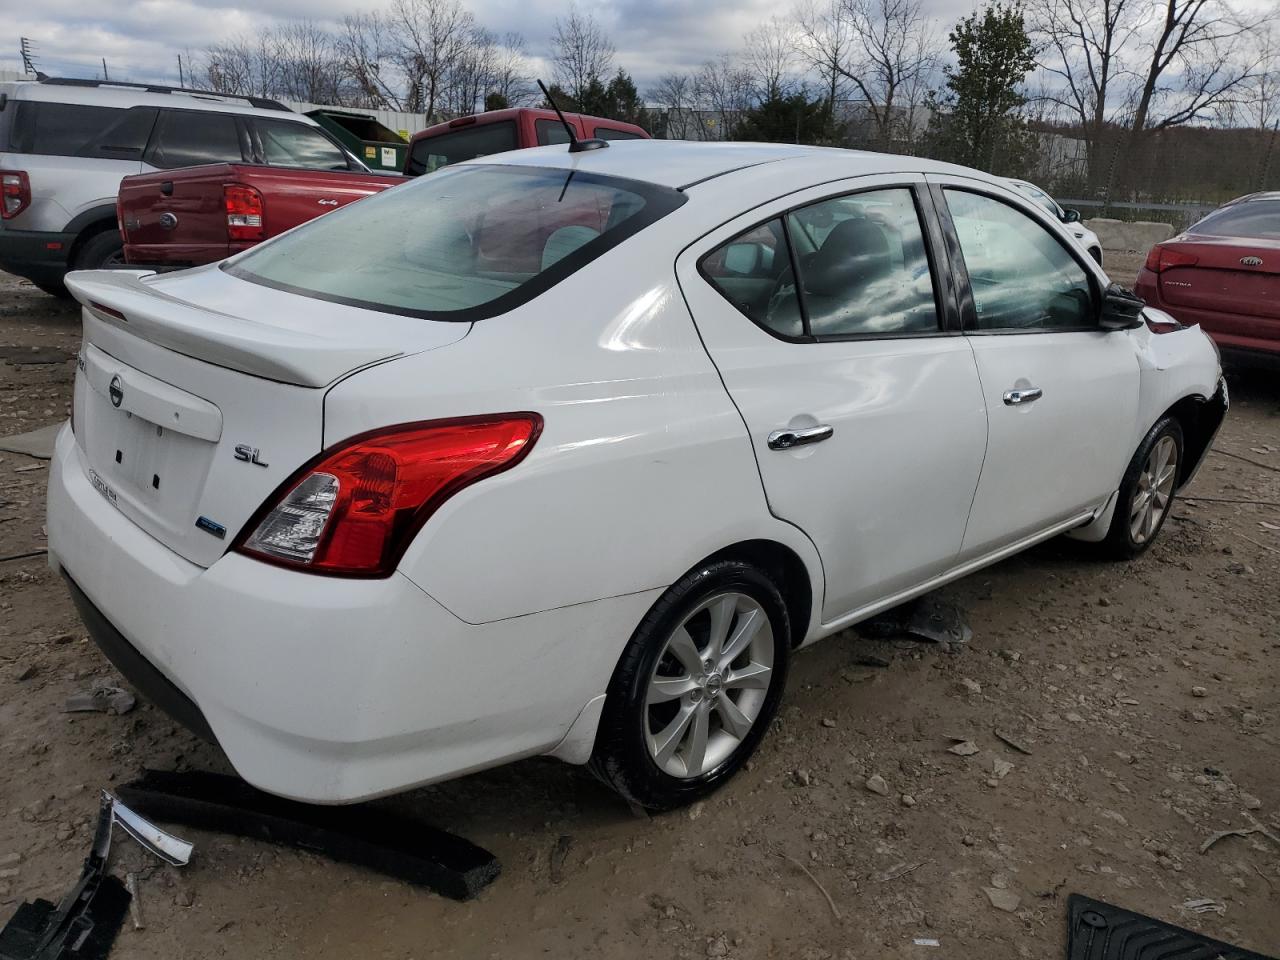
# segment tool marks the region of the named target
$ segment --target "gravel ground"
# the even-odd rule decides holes
[[[197,855],[184,871],[149,863],[127,840],[117,842],[114,870],[138,872],[145,929],[122,932],[112,958],[233,957],[718,957],[747,958],[1050,957],[1063,955],[1066,896],[1079,891],[1265,952],[1280,952],[1280,845],[1259,832],[1199,848],[1216,831],[1262,823],[1280,837],[1280,616],[1280,384],[1273,373],[1233,372],[1233,411],[1206,466],[1150,553],[1131,565],[1100,563],[1069,541],[1053,541],[943,590],[966,611],[975,636],[964,652],[844,634],[798,656],[780,718],[748,770],[703,805],[651,819],[638,818],[580,769],[533,760],[381,802],[484,844],[502,859],[503,876],[477,900],[462,905],[316,856],[191,830]],[[143,768],[228,770],[225,760],[144,702],[124,716],[62,714],[63,700],[114,673],[85,635],[62,586],[37,557],[0,564],[0,922],[25,898],[58,898],[77,874],[90,839],[98,788],[131,779]],[[0,436],[55,423],[67,416],[79,330],[76,310],[0,274]],[[43,550],[44,463],[0,453],[0,558]],[[1211,897],[1222,912],[1192,913],[1186,901]],[[1112,258],[1115,275],[1128,280],[1137,262]],[[950,738],[971,739],[978,752],[959,757]],[[935,937],[942,950],[913,943]]]

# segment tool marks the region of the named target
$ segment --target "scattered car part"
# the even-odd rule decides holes
[[[93,688],[92,692],[75,694],[66,699],[63,709],[64,713],[93,712],[106,713],[118,716],[126,713],[133,709],[136,704],[136,698],[129,692],[120,687],[108,686],[101,686]]]
[[[0,932],[0,960],[101,960],[107,956],[129,910],[131,895],[124,882],[106,872],[113,826],[118,823],[148,850],[173,865],[182,865],[189,861],[192,845],[158,829],[104,790],[101,798],[99,816],[92,845],[78,881],[57,905],[42,899],[23,903]]]
[[[460,837],[419,822],[367,807],[333,808],[298,803],[263,793],[238,778],[205,772],[176,772],[147,770],[142,778],[120,788],[120,794],[135,808],[157,819],[179,822],[189,826],[311,851],[341,862],[365,867],[459,900],[471,899],[498,876],[501,865],[491,853]]]
[[[1240,948],[1167,923],[1074,893],[1068,900],[1068,937],[1067,960],[1164,960],[1176,957],[1180,960],[1276,960],[1258,953]]]
[[[903,635],[908,635],[943,644],[967,644],[972,638],[972,630],[957,605],[931,595],[927,595],[890,609],[857,625],[857,631],[865,637],[888,638]]]

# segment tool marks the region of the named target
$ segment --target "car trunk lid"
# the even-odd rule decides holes
[[[72,273],[67,285],[84,306],[84,335],[73,403],[75,437],[87,475],[109,504],[185,559],[206,567],[222,555],[256,509],[290,474],[322,450],[324,399],[328,386],[355,371],[400,356],[446,346],[464,337],[471,325],[393,316],[300,297],[241,281],[214,267],[160,277],[125,271]]]
[[[1161,296],[1170,305],[1280,321],[1280,241],[1264,239],[1242,240],[1192,235],[1161,245],[1166,251],[1195,258],[1194,264],[1177,265],[1168,266],[1160,272]]]

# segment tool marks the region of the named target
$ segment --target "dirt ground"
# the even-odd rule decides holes
[[[1062,957],[1067,897],[1078,891],[1268,953],[1280,953],[1280,843],[1259,832],[1200,847],[1216,831],[1261,825],[1280,835],[1280,379],[1275,373],[1233,372],[1233,411],[1205,468],[1147,556],[1128,566],[1098,562],[1071,542],[1056,540],[945,589],[966,611],[975,636],[958,655],[927,644],[838,636],[797,657],[780,717],[749,769],[703,805],[650,819],[637,817],[582,770],[548,760],[528,761],[380,803],[466,836],[497,853],[504,872],[477,900],[461,904],[317,856],[191,830],[196,856],[182,871],[149,862],[129,840],[117,840],[114,870],[138,872],[144,930],[124,929],[112,958],[536,957],[927,958]],[[65,698],[114,673],[87,639],[63,587],[37,557],[0,561],[0,923],[26,898],[58,899],[76,876],[90,841],[98,788],[127,781],[143,768],[228,770],[225,760],[144,702],[125,716],[61,713]],[[0,274],[0,436],[28,430],[66,418],[79,335],[77,310]],[[0,453],[0,557],[43,551],[45,464],[24,456]],[[967,757],[948,752],[953,737],[971,739],[980,751]],[[1222,912],[1192,912],[1185,902],[1215,900]],[[875,774],[885,780],[887,797],[867,789]],[[1028,749],[1023,754],[996,738],[997,730]],[[1127,281],[1133,266],[1122,260],[1113,272]]]

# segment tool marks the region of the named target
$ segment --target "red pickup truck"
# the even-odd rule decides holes
[[[126,177],[122,182],[116,205],[126,263],[177,268],[199,265],[219,260],[322,214],[405,181],[402,177],[339,171],[313,170],[248,164],[220,163]]]
[[[172,269],[194,266],[219,260],[331,210],[404,181],[405,177],[230,163],[223,163],[131,176],[122,181],[116,207],[127,263]],[[488,112],[440,123],[413,135],[404,172],[415,177],[466,159],[526,147],[567,142],[570,136],[554,111],[524,108]],[[643,128],[623,122],[577,114],[565,114],[577,137],[611,140],[649,138]]]

